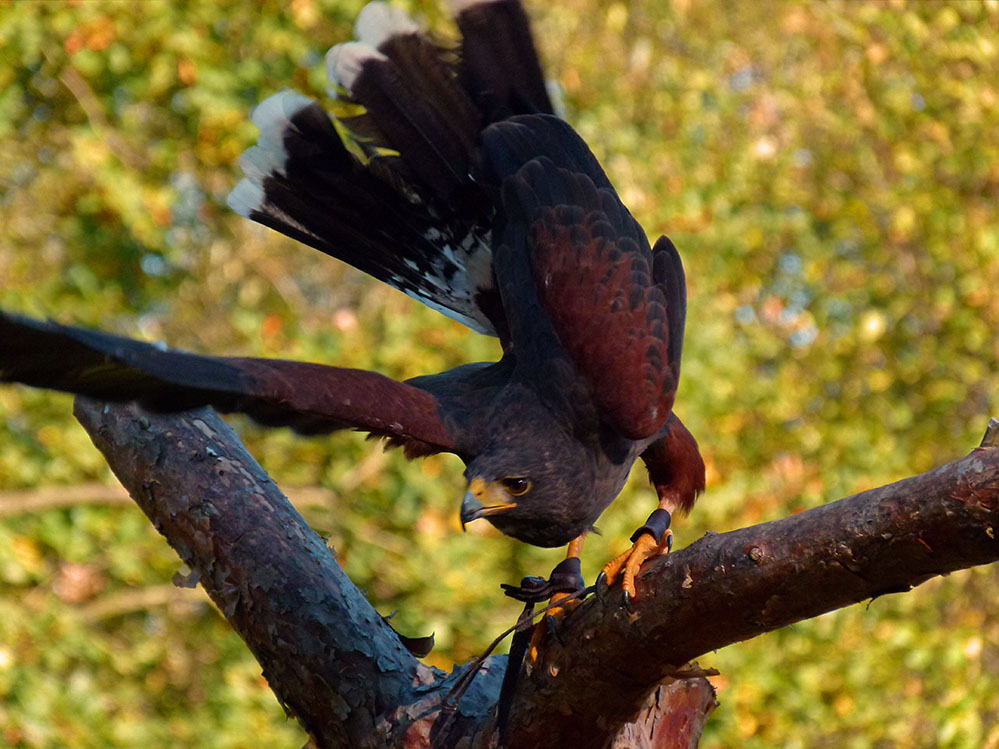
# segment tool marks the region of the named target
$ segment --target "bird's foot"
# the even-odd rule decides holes
[[[564,645],[559,630],[559,625],[563,617],[573,608],[579,604],[580,600],[571,593],[556,593],[550,598],[548,610],[542,619],[534,626],[526,655],[526,661],[532,667],[539,661],[541,650],[547,638],[551,637]]]
[[[672,547],[672,532],[669,528],[671,517],[670,512],[660,507],[650,515],[645,525],[635,531],[631,538],[633,545],[629,550],[607,563],[599,576],[611,587],[621,575],[626,609],[631,610],[631,602],[637,598],[635,578],[641,567],[648,559],[668,553]]]
[[[538,660],[542,644],[548,635],[558,638],[558,622],[570,609],[578,603],[578,594],[585,589],[585,582],[582,576],[579,557],[569,557],[561,562],[555,567],[547,580],[538,577],[524,578],[520,586],[502,584],[505,594],[526,603],[536,603],[549,599],[549,607],[543,619],[534,626],[526,657],[528,664],[533,666]]]

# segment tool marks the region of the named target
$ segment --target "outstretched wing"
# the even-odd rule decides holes
[[[669,418],[678,382],[686,299],[682,266],[673,244],[663,237],[652,250],[640,226],[625,208],[585,144],[568,125],[553,118],[526,116],[491,125],[484,137],[485,173],[500,184],[505,240],[523,243],[522,251],[529,256],[539,305],[587,385],[602,419],[628,438],[643,439],[658,433]],[[508,314],[517,315],[516,305],[508,305]],[[511,322],[511,330],[524,329]]]
[[[410,457],[453,450],[453,441],[441,418],[437,399],[427,391],[373,372],[282,360],[203,356],[102,333],[0,312],[0,380],[55,389],[112,401],[136,401],[154,411],[180,411],[207,404],[223,412],[241,412],[268,426],[287,426],[303,434],[325,433],[352,427],[389,440],[390,444],[403,446]]]

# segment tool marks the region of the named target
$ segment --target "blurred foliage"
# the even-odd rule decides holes
[[[834,1],[729,3],[724,0],[614,3],[567,0],[530,7],[546,66],[564,90],[569,119],[591,144],[627,203],[652,236],[667,232],[682,250],[690,287],[686,357],[678,410],[700,440],[709,465],[709,490],[689,520],[676,524],[680,542],[804,509],[953,460],[977,444],[989,414],[999,414],[999,2]],[[497,346],[343,266],[230,214],[223,200],[238,178],[236,159],[257,137],[247,112],[268,95],[289,85],[328,102],[322,62],[327,46],[346,39],[361,1],[195,2],[0,3],[0,306],[208,352],[298,358],[373,369],[402,378],[496,355]],[[167,586],[179,562],[136,509],[78,506],[6,517],[0,527],[0,743],[12,746],[300,746],[304,736],[271,696],[252,657],[211,607],[183,595],[149,596]],[[701,659],[719,669],[720,707],[708,725],[703,747],[999,746],[999,570],[991,566],[932,581],[915,591],[829,614]],[[327,532],[353,578],[404,633],[437,635],[434,665],[466,660],[517,616],[497,584],[551,569],[560,553],[525,547],[476,524],[461,535],[456,517],[463,486],[459,461],[444,455],[414,465],[351,434],[308,440],[237,423],[249,446],[282,486],[326,486],[334,495]],[[0,491],[113,480],[61,395],[10,387],[0,389]],[[590,577],[644,519],[655,500],[638,472],[586,547],[585,571]],[[450,29],[440,10],[422,1],[415,9],[444,34]]]

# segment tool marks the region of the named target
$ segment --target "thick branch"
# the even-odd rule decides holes
[[[712,702],[705,680],[670,681],[684,663],[715,649],[851,603],[914,586],[933,576],[999,559],[999,447],[985,447],[937,470],[778,521],[723,534],[710,534],[687,548],[648,565],[641,577],[635,615],[626,613],[617,588],[585,600],[560,626],[561,643],[552,637],[533,672],[519,684],[511,717],[510,745],[662,745],[662,737],[696,739]],[[78,415],[130,493],[192,569],[260,661],[273,688],[323,746],[425,746],[442,723],[439,702],[452,680],[419,665],[341,571],[330,551],[292,509],[222,421],[208,410],[181,417],[149,417],[134,409],[78,401]],[[503,658],[492,660],[463,701],[443,744],[488,745]]]
[[[398,736],[412,720],[397,714],[398,707],[418,705],[420,687],[435,681],[435,674],[406,651],[395,634],[341,570],[332,551],[302,519],[223,421],[209,408],[170,417],[149,415],[132,406],[107,406],[80,397],[75,413],[128,491],[185,562],[261,663],[263,672],[280,700],[293,711],[321,746],[382,746],[402,743]]]
[[[721,534],[709,534],[687,548],[647,565],[641,579],[635,615],[624,611],[619,590],[613,589],[586,601],[562,627],[562,643],[553,642],[519,696],[512,722],[518,729],[516,740],[526,746],[543,738],[562,745],[586,741],[604,720],[611,724],[628,719],[650,687],[687,661],[725,646],[831,610],[885,594],[905,591],[936,575],[999,560],[999,447],[987,447],[935,470],[773,522]],[[574,713],[571,719],[565,714],[570,694]],[[586,709],[600,705],[599,712]]]

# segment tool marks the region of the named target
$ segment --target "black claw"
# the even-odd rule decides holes
[[[631,595],[625,590],[623,593],[624,599],[624,607],[630,615],[635,613],[632,603]]]
[[[559,642],[560,645],[565,646],[565,642],[561,636],[556,618],[548,614],[545,618],[549,635]]]
[[[673,536],[671,533],[667,538],[667,552],[671,552],[672,551],[673,543]]]
[[[594,585],[595,590],[599,596],[608,589],[607,578],[606,570],[601,570],[596,579]]]

